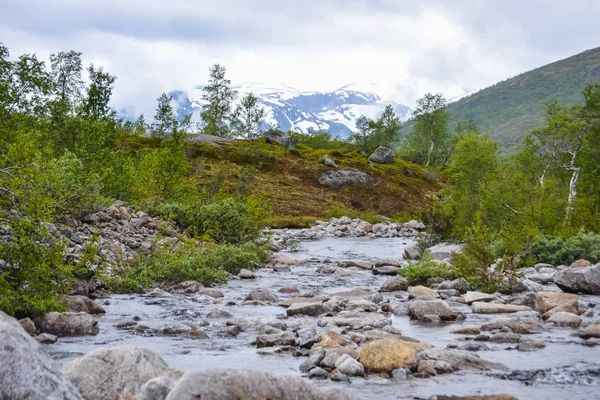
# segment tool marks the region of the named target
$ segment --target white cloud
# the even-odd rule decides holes
[[[518,2],[464,1],[449,2],[433,0],[421,2],[382,0],[278,1],[274,0],[168,1],[73,1],[5,0],[0,6],[0,38],[14,54],[34,52],[45,58],[55,51],[74,49],[83,52],[86,63],[93,62],[118,76],[113,98],[116,108],[130,107],[149,116],[153,114],[156,98],[161,92],[177,89],[187,90],[206,81],[209,66],[216,62],[226,65],[232,83],[252,81],[281,82],[301,90],[331,90],[349,83],[377,83],[381,89],[379,94],[410,106],[427,91],[441,92],[450,97],[481,88],[526,70],[578,52],[593,46],[593,29],[586,30],[584,22],[561,19],[561,10],[573,17],[598,18],[600,7],[593,2],[582,0],[563,5],[556,3],[554,10],[535,3]],[[543,40],[544,34],[557,42],[555,49]]]

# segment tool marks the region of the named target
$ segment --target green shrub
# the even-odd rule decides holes
[[[506,255],[498,262],[497,252],[494,247],[495,237],[485,226],[477,215],[475,225],[469,232],[466,237],[465,245],[461,254],[453,254],[453,259],[454,269],[456,276],[465,280],[471,288],[483,291],[489,293],[508,290],[516,283],[516,263],[513,257]],[[490,268],[491,264],[495,264],[495,268]]]
[[[178,216],[178,220],[194,237],[207,237],[218,243],[241,244],[257,238],[261,230],[270,214],[270,208],[265,199],[259,196],[251,196],[245,199],[230,197],[211,203],[184,209],[182,214]]]
[[[44,226],[22,218],[16,218],[11,221],[8,227],[10,232],[10,239],[6,242],[0,244],[0,256],[3,261],[0,265],[0,309],[19,318],[38,315],[43,313],[57,310],[61,311],[66,308],[57,300],[61,294],[67,293],[72,276],[70,272],[70,268],[63,263],[64,245],[49,235]]]
[[[153,287],[157,285],[165,287],[187,280],[195,280],[207,286],[217,283],[227,282],[228,273],[236,274],[243,268],[252,269],[265,260],[267,254],[262,248],[251,245],[244,245],[240,246],[205,243],[200,244],[191,240],[184,241],[174,247],[170,245],[159,246],[147,254],[139,254],[131,261],[113,270],[113,274],[105,279],[110,289],[115,292],[141,292],[145,288]]]
[[[525,257],[532,262],[542,262],[557,265],[562,264],[569,265],[573,262],[579,259],[585,259],[593,263],[600,262],[600,234],[579,232],[576,236],[568,238],[541,235],[534,241],[526,252]]]
[[[427,251],[421,259],[399,270],[398,275],[408,279],[410,285],[418,285],[425,284],[429,278],[446,279],[450,279],[453,275],[452,266],[445,262],[434,259]]]

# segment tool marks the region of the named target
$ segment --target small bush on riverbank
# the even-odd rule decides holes
[[[585,259],[593,263],[600,262],[600,234],[580,232],[575,236],[569,238],[565,238],[556,236],[539,236],[529,248],[525,256],[531,263],[540,262],[549,263],[553,265],[569,265],[579,259]]]
[[[178,203],[163,204],[156,207],[154,211],[159,215],[173,220],[186,230],[191,236],[200,237],[219,243],[241,244],[258,238],[261,230],[265,225],[267,219],[271,214],[271,208],[267,201],[261,196],[251,196],[244,198],[228,197],[211,203],[188,206]]]
[[[265,261],[267,254],[263,249],[252,244],[237,245],[206,243],[199,243],[189,240],[180,242],[175,245],[164,245],[159,247],[147,254],[140,254],[132,261],[112,271],[112,275],[105,279],[110,289],[114,292],[142,292],[144,288],[150,288],[156,286],[166,287],[188,280],[195,280],[207,286],[217,283],[223,283],[227,281],[229,274],[237,274],[242,268],[253,269],[261,262]]]
[[[72,277],[70,268],[63,263],[64,245],[49,235],[44,226],[32,222],[26,219],[19,218],[12,220],[9,226],[10,238],[7,242],[0,244],[0,310],[17,317],[35,316],[46,312],[65,309],[58,299],[61,294],[66,294]]]
[[[427,283],[428,280],[432,278],[437,279],[450,279],[453,275],[452,266],[445,262],[434,259],[427,251],[421,259],[398,271],[399,276],[407,278],[410,285],[421,285]]]

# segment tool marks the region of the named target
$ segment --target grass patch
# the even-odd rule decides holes
[[[226,282],[230,274],[237,274],[243,268],[252,269],[266,260],[267,252],[262,248],[252,244],[239,245],[217,244],[208,242],[199,244],[195,241],[189,240],[183,240],[177,246],[167,245],[159,246],[147,254],[138,254],[134,259],[118,268],[114,268],[111,276],[104,278],[111,291],[118,293],[143,292],[145,288],[149,288],[157,286],[166,288],[182,281],[195,280],[206,286]]]

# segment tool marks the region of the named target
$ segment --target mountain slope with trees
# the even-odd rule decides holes
[[[504,148],[511,148],[518,144],[529,130],[544,125],[545,104],[555,101],[569,105],[583,102],[582,90],[588,84],[600,78],[600,47],[598,47],[559,61],[549,64],[498,83],[448,105],[449,125],[452,130],[460,122],[472,119],[478,127],[487,133]],[[410,120],[403,129],[403,134],[407,134],[415,124]]]

